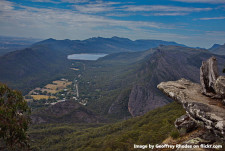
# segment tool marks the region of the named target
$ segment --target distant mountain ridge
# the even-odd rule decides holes
[[[177,42],[173,42],[158,40],[137,40],[133,41],[127,38],[121,38],[115,36],[111,38],[95,37],[84,40],[71,40],[67,39],[63,40],[58,40],[52,39],[52,38],[41,41],[32,45],[32,47],[36,47],[42,45],[47,45],[55,49],[62,49],[66,52],[73,53],[114,53],[118,52],[137,51],[141,51],[146,50],[150,48],[158,47],[160,45],[171,45],[184,46],[185,48],[185,45],[176,43]]]
[[[225,44],[223,45],[218,44],[214,44],[210,49],[209,47],[209,51],[215,54],[221,55],[225,55]]]

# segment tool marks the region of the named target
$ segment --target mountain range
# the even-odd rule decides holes
[[[79,74],[82,75],[80,81],[79,87],[81,97],[89,96],[89,101],[86,109],[94,111],[97,114],[110,116],[118,118],[125,118],[131,116],[137,116],[142,115],[151,110],[164,105],[172,101],[156,89],[156,85],[163,81],[176,80],[183,78],[189,79],[195,82],[199,82],[199,70],[202,61],[207,59],[213,55],[217,57],[219,64],[219,72],[224,67],[225,57],[213,54],[209,51],[205,49],[190,48],[174,42],[170,42],[155,40],[138,40],[134,41],[124,38],[115,37],[109,38],[104,38],[98,37],[81,41],[77,40],[61,40],[49,39],[35,43],[31,47],[24,49],[8,53],[0,58],[0,81],[7,84],[11,87],[21,90],[25,94],[33,88],[43,86],[52,81],[63,77],[72,80]],[[67,55],[75,53],[107,53],[108,55],[96,61],[84,61],[68,60]],[[74,65],[79,67],[79,71],[75,72],[70,69]],[[214,47],[216,50],[223,46]],[[96,90],[101,90],[97,94]],[[82,68],[85,64],[85,69]]]
[[[85,114],[88,118],[92,119],[98,116],[105,118],[125,119],[131,117],[139,116],[143,115],[149,111],[165,105],[172,101],[160,92],[156,87],[161,82],[166,81],[177,80],[181,78],[185,78],[195,82],[199,82],[199,69],[203,61],[214,55],[218,61],[220,74],[222,74],[222,69],[224,66],[225,56],[215,55],[204,49],[197,49],[179,46],[161,46],[144,51],[134,52],[123,52],[111,54],[96,61],[72,61],[80,69],[77,74],[73,74],[74,76],[81,75],[79,79],[79,84],[80,98],[87,98],[88,102],[79,113]],[[55,112],[61,109],[60,105],[54,105],[42,110],[42,109],[34,115],[35,119],[40,119],[46,123],[53,122],[58,120],[48,117],[55,117]],[[64,115],[63,114],[62,122],[70,121],[71,122],[83,122],[76,117],[75,119],[71,118],[71,113],[78,114],[73,109]],[[85,71],[82,65],[79,64],[81,63],[85,64]],[[48,116],[44,116],[46,112]],[[71,107],[73,104],[69,103]]]
[[[67,58],[67,55],[77,53],[105,53],[107,54],[119,52],[128,52],[141,51],[146,50],[150,48],[156,47],[161,44],[166,45],[181,45],[174,42],[170,42],[157,40],[138,40],[134,41],[124,38],[115,37],[109,38],[103,38],[99,37],[97,38],[91,38],[83,41],[77,40],[61,40],[49,39],[42,41],[36,43],[29,47],[25,49],[14,51],[6,54],[0,57],[0,81],[7,84],[11,87],[15,89],[19,89],[25,93],[39,85],[43,85],[53,80],[68,74],[69,70],[69,67],[71,63]]]

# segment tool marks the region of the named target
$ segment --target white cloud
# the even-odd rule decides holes
[[[174,0],[172,1],[176,1],[188,3],[209,3],[216,4],[223,3],[221,4],[225,3],[225,0]]]
[[[3,1],[5,0],[1,1],[0,2],[0,11],[1,13],[6,11],[10,11],[13,10],[14,6],[13,8],[13,3],[8,1]]]
[[[209,17],[205,18],[199,18],[199,20],[218,20],[225,19],[225,17]]]
[[[206,35],[210,36],[214,36],[217,37],[221,36],[225,37],[225,31],[206,31],[206,33],[205,31]]]
[[[92,13],[107,12],[114,11],[119,8],[114,6],[115,5],[122,4],[119,2],[111,2],[97,1],[93,1],[95,2],[90,2],[86,4],[80,5],[76,4],[78,5],[74,5],[74,8],[78,11],[84,13]]]
[[[154,22],[144,21],[132,21],[118,20],[109,18],[102,16],[90,14],[83,13],[75,10],[73,11],[65,9],[41,8],[30,7],[26,6],[16,5],[17,8],[14,8],[14,4],[6,1],[1,1],[1,8],[0,21],[0,34],[4,35],[21,36],[29,37],[30,36],[40,38],[54,37],[59,39],[62,38],[70,38],[74,39],[76,37],[79,39],[86,38],[98,34],[96,30],[98,28],[110,28],[115,31],[114,36],[121,32],[128,31],[138,31],[142,28],[167,29],[173,28],[173,26],[171,25]],[[94,11],[100,11],[99,9]],[[118,28],[115,30],[113,29]]]
[[[90,1],[91,0],[61,0],[61,2],[70,3],[75,3],[73,4],[80,3],[86,3]]]
[[[82,5],[74,5],[75,10],[82,13],[91,13],[89,14],[98,13],[106,13],[106,16],[121,16],[119,17],[126,16],[135,15],[137,12],[140,15],[146,16],[146,14],[142,14],[145,12],[152,12],[152,13],[147,15],[148,16],[152,16],[150,15],[157,16],[183,16],[193,12],[208,11],[212,10],[212,8],[204,8],[184,7],[175,6],[157,5],[138,5],[140,6],[134,5],[124,5],[114,6],[118,4],[119,3],[111,2],[106,2],[100,1],[102,2],[84,4]]]
[[[69,1],[71,2],[70,6],[75,5],[74,10],[54,8],[40,8],[24,6],[17,3],[10,2],[5,0],[0,0],[0,35],[16,36],[23,37],[50,38],[50,37],[58,39],[84,39],[95,36],[101,36],[108,37],[115,36],[128,37],[134,39],[144,38],[147,39],[154,39],[171,40],[191,45],[204,46],[206,42],[211,45],[214,41],[218,40],[219,42],[225,39],[223,35],[219,35],[219,33],[212,33],[203,34],[197,37],[188,32],[189,35],[182,34],[181,30],[185,30],[185,27],[179,27],[179,23],[173,24],[164,24],[159,22],[147,21],[138,21],[115,19],[110,18],[109,16],[145,15],[158,16],[177,16],[186,15],[193,12],[205,11],[209,11],[213,8],[199,8],[156,5],[144,5],[139,6],[123,4],[117,5],[120,3],[98,1],[93,2],[86,0],[84,0],[82,5],[78,5],[82,0],[61,0],[61,2]],[[180,28],[176,31],[171,29],[176,29]],[[181,33],[174,34],[178,31]],[[211,34],[214,36],[206,36]]]
[[[105,4],[88,4],[86,5],[74,5],[75,9],[79,11],[79,12],[86,13],[93,13],[104,12],[113,11],[114,9],[115,8]]]
[[[127,11],[131,11],[135,12],[142,11],[152,11],[169,12],[192,12],[209,11],[213,9],[211,8],[202,8],[186,7],[173,6],[159,5],[142,5],[138,6],[134,5],[127,5],[122,7],[124,7],[124,9],[122,10]]]
[[[168,12],[170,13],[165,12],[167,13],[163,12],[159,12],[161,13],[155,13],[152,15],[157,16],[183,16],[188,14],[189,13],[181,12],[170,12],[172,13]]]
[[[56,4],[61,3],[53,0],[32,0],[30,1],[35,2],[48,3],[54,3]]]

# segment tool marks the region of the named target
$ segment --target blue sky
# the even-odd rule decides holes
[[[109,37],[116,36],[129,38],[133,40],[140,39],[157,39],[170,41],[174,41],[195,47],[211,47],[214,43],[225,44],[225,0],[125,0],[121,1],[115,0],[0,0],[0,35],[8,36],[29,37],[45,39],[49,38],[62,39],[69,39],[80,40],[92,37]]]

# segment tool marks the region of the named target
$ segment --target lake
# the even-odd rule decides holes
[[[74,60],[96,60],[100,58],[101,57],[103,57],[107,55],[108,54],[70,54],[72,55],[68,55],[67,58],[67,59]]]

